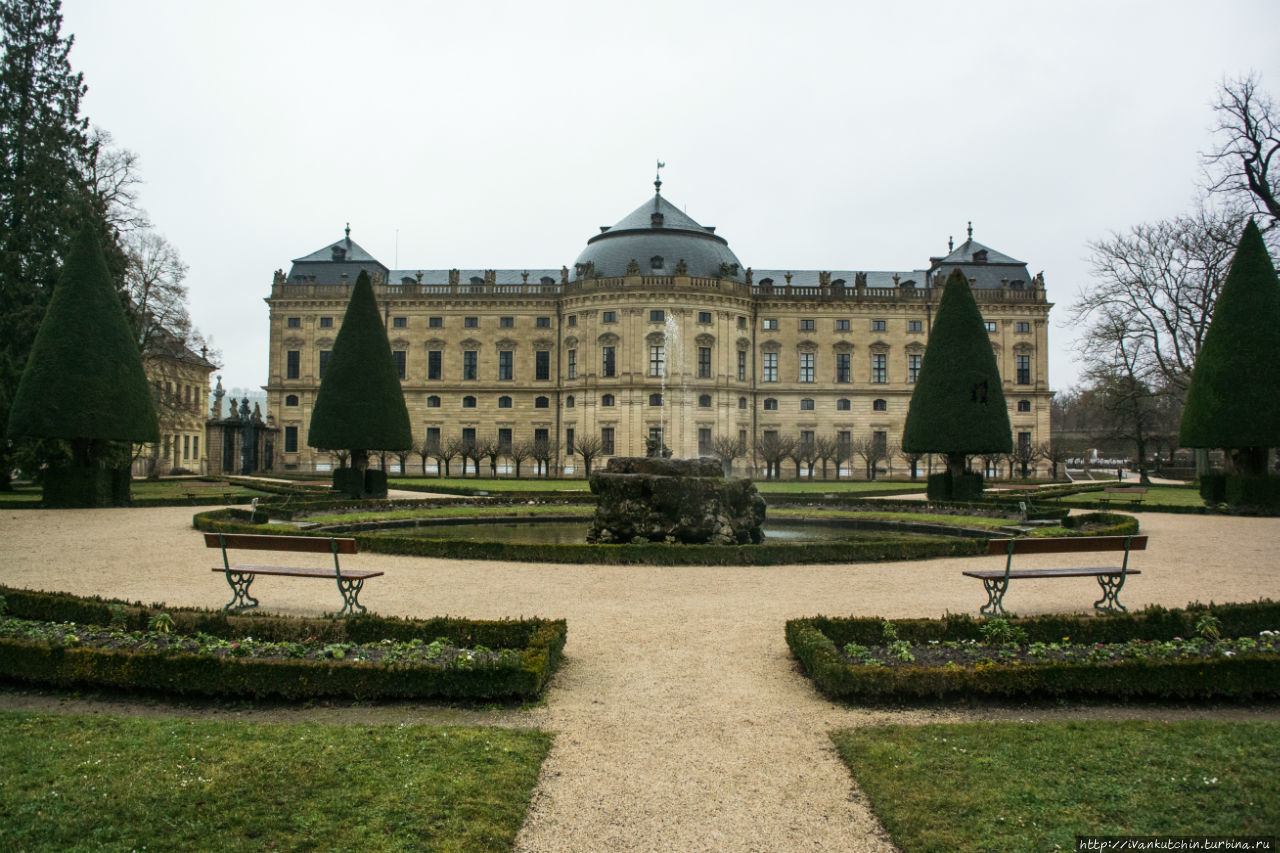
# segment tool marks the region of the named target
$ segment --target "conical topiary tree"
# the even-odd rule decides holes
[[[45,484],[45,502],[55,505],[96,505],[128,503],[129,496],[128,470],[111,472],[104,469],[116,442],[133,443],[157,442],[159,438],[157,419],[141,357],[93,229],[82,227],[73,243],[35,339],[10,411],[8,436],[67,440],[72,452],[72,468],[48,471]]]
[[[412,435],[408,413],[393,357],[367,272],[362,271],[358,277],[315,401],[308,436],[308,445],[319,448],[350,450],[355,482],[344,482],[336,473],[335,485],[353,492],[364,492],[369,450],[404,451],[412,446]],[[376,493],[386,491],[376,486],[367,490]]]
[[[1215,307],[1213,316],[1194,366],[1180,429],[1180,444],[1193,448],[1225,448],[1229,462],[1229,474],[1265,475],[1268,448],[1280,446],[1280,287],[1276,272],[1258,227],[1251,220],[1244,230]]]
[[[1011,427],[998,368],[987,330],[965,275],[958,269],[949,274],[930,333],[904,427],[901,449],[908,453],[939,453],[947,456],[947,481],[954,485],[964,476],[966,456],[1013,451]]]

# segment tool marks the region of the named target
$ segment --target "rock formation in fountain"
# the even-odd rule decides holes
[[[670,459],[651,457],[616,457],[609,460],[605,470],[592,473],[589,486],[599,501],[587,542],[598,543],[660,542],[694,544],[755,544],[761,541],[766,504],[749,479],[724,478],[721,464],[712,458]]]

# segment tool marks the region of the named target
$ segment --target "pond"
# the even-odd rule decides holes
[[[434,524],[415,527],[398,527],[384,532],[399,537],[480,541],[528,544],[584,544],[591,519],[580,520],[516,521]],[[803,543],[829,541],[876,540],[888,537],[897,539],[912,535],[899,529],[868,529],[862,526],[855,527],[848,524],[830,523],[767,521],[764,527],[765,543]]]

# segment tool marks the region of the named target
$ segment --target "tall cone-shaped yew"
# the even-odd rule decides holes
[[[1215,307],[1211,321],[1193,369],[1180,429],[1180,443],[1187,448],[1226,448],[1231,473],[1249,475],[1266,474],[1267,448],[1280,447],[1280,287],[1276,272],[1258,227],[1251,220],[1244,230]]]
[[[307,441],[311,447],[350,450],[352,467],[363,476],[370,450],[404,450],[412,446],[411,426],[395,363],[367,272],[363,271],[358,276],[315,401]]]
[[[909,453],[944,453],[952,477],[963,476],[966,456],[1012,451],[1012,433],[996,359],[981,314],[964,273],[957,269],[952,272],[945,283],[904,426],[902,449]]]
[[[111,441],[142,443],[159,441],[157,418],[137,343],[132,335],[119,294],[113,284],[101,248],[91,228],[83,226],[75,238],[32,347],[26,367],[15,394],[9,418],[8,436],[65,439],[71,444],[74,464],[82,468],[98,466]]]

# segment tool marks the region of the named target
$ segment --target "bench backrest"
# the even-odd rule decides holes
[[[1039,538],[999,539],[989,540],[987,553],[991,555],[1000,554],[1068,553],[1112,551],[1146,550],[1148,537],[1144,535],[1124,536],[1043,537]]]
[[[204,537],[206,546],[210,548],[239,549],[337,554],[358,554],[356,539],[350,538],[247,534],[223,534],[205,532]]]
[[[1108,494],[1147,494],[1147,489],[1142,487],[1109,487],[1103,490]]]

